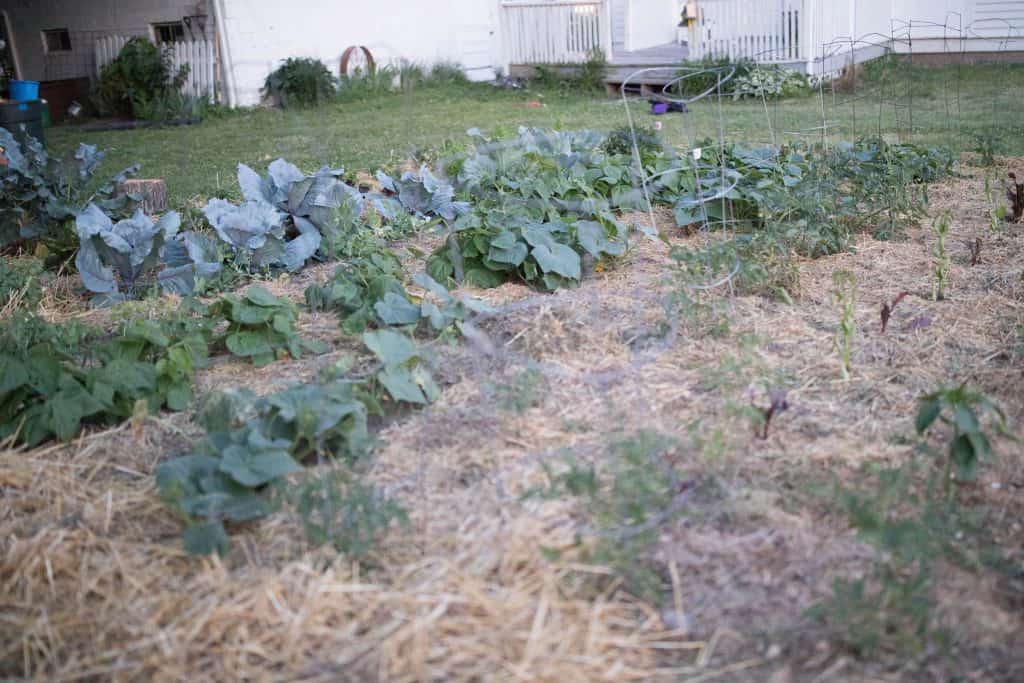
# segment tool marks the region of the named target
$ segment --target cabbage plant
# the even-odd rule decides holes
[[[93,301],[97,303],[114,303],[134,297],[160,280],[155,273],[162,262],[163,247],[177,233],[181,220],[177,212],[167,212],[156,224],[139,209],[131,218],[114,223],[108,215],[96,205],[91,203],[76,218],[76,230],[81,244],[75,262],[84,286],[98,295]],[[181,289],[171,285],[172,280],[159,283],[167,289],[175,292]]]
[[[220,239],[256,267],[283,267],[290,271],[297,271],[318,251],[322,240],[322,231],[333,213],[354,190],[339,180],[343,170],[324,167],[313,175],[305,175],[294,165],[279,159],[269,164],[267,177],[262,177],[246,164],[238,165],[238,180],[245,202],[237,205],[222,199],[212,199],[204,209],[204,213]]]

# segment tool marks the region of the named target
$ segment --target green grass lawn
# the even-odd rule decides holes
[[[416,152],[466,144],[465,129],[476,126],[487,132],[521,126],[610,129],[626,123],[623,101],[601,96],[530,90],[508,91],[487,85],[435,87],[300,110],[247,110],[209,119],[197,126],[86,133],[80,126],[55,127],[48,132],[51,149],[62,154],[84,141],[111,150],[105,169],[111,173],[134,162],[142,163],[141,177],[161,177],[167,180],[171,203],[179,207],[213,195],[238,197],[235,167],[240,161],[261,170],[276,157],[283,157],[309,171],[323,165],[368,171],[412,157]],[[1024,154],[1020,87],[1024,82],[1024,65],[990,65],[934,69],[899,67],[848,94],[832,94],[775,102],[706,99],[693,105],[690,115],[671,114],[657,119],[664,123],[663,138],[682,147],[704,137],[718,138],[720,128],[726,139],[760,144],[796,138],[821,141],[824,120],[832,141],[880,131],[894,138],[952,147],[956,152],[975,148],[975,134],[993,134],[999,154]],[[639,123],[653,123],[646,102],[638,100],[631,105]],[[543,106],[529,106],[530,101],[541,101]]]

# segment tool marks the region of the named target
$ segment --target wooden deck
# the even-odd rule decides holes
[[[631,66],[644,67],[677,65],[688,58],[689,52],[687,46],[674,43],[670,43],[645,49],[632,51],[614,52],[610,67]]]
[[[629,78],[629,86],[636,88],[645,95],[658,89],[676,77],[678,65],[689,57],[689,49],[684,45],[671,43],[640,50],[615,52],[608,66],[605,81],[609,94],[618,94],[620,86]],[[634,78],[629,77],[641,69],[651,69],[661,67],[658,71],[650,71]]]

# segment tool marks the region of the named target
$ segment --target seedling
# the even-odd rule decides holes
[[[933,289],[933,296],[936,301],[943,300],[948,280],[949,271],[951,263],[946,243],[951,223],[951,214],[947,211],[939,215],[933,223],[933,227],[936,237],[936,242],[933,248],[935,283]]]
[[[953,429],[949,440],[944,463],[943,488],[945,496],[949,498],[952,491],[952,469],[955,464],[964,479],[972,479],[979,460],[994,453],[990,442],[981,425],[982,419],[986,414],[995,415],[997,432],[1005,433],[1005,415],[997,405],[981,393],[967,389],[966,384],[955,388],[944,388],[920,398],[915,427],[918,434],[924,436],[937,421]]]
[[[884,336],[886,332],[888,323],[895,308],[909,293],[906,291],[901,291],[892,302],[884,302],[882,306],[880,314],[881,318],[881,332]]]
[[[840,270],[835,272],[833,279],[835,287],[832,293],[833,303],[840,308],[841,316],[840,323],[835,335],[834,347],[841,358],[841,375],[844,380],[849,380],[851,371],[851,360],[853,344],[856,333],[855,308],[856,304],[856,281],[854,275],[848,271]]]

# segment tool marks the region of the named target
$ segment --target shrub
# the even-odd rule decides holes
[[[730,80],[736,80],[748,78],[755,67],[753,62],[742,60],[734,62],[727,58],[706,58],[699,61],[687,61],[682,63],[679,75],[681,79],[673,87],[673,94],[685,96],[695,96],[716,88],[720,80],[723,93],[731,89],[731,85],[727,85]],[[733,68],[735,72],[727,79]]]
[[[153,102],[177,93],[187,77],[189,69],[185,64],[174,74],[169,54],[143,38],[134,38],[125,44],[118,56],[101,70],[100,79],[93,93],[93,102],[101,114],[144,118],[143,114],[153,112]]]
[[[324,63],[314,58],[290,58],[267,76],[263,89],[264,96],[272,99],[278,105],[286,108],[294,106],[309,106],[318,104],[332,97],[337,92],[337,80],[329,71]]]

